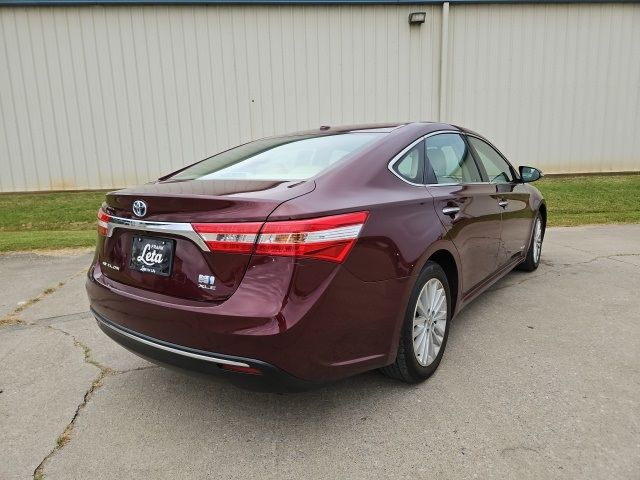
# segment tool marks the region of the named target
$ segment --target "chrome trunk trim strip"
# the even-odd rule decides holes
[[[203,251],[210,251],[204,240],[200,237],[189,223],[167,222],[157,222],[123,218],[109,215],[107,233],[107,237],[111,237],[114,230],[118,228],[146,232],[152,232],[170,234],[187,238],[194,242]]]

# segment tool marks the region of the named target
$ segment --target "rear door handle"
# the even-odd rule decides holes
[[[454,206],[450,207],[444,207],[442,210],[442,212],[446,215],[453,215],[457,214],[460,210],[460,207]]]
[[[509,202],[506,200],[502,200],[498,202],[498,205],[503,208],[505,208],[507,207]]]

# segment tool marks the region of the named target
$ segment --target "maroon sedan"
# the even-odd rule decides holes
[[[118,343],[153,362],[222,377],[248,388],[275,390],[299,389],[379,368],[388,375],[407,382],[420,382],[434,373],[444,353],[452,317],[480,293],[515,267],[530,271],[538,267],[547,214],[541,192],[527,184],[542,176],[535,168],[521,166],[518,173],[491,143],[471,131],[447,124],[415,123],[401,125],[331,128],[259,140],[225,151],[143,186],[109,193],[98,215],[98,244],[86,285],[92,308],[101,329]]]

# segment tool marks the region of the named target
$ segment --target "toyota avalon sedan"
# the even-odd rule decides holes
[[[474,298],[514,268],[532,271],[538,267],[548,211],[541,195],[530,183],[542,176],[540,171],[531,167],[514,168],[488,140],[464,128],[438,123],[329,128],[258,140],[225,151],[143,186],[109,193],[98,214],[98,243],[86,284],[92,310],[101,329],[116,342],[153,362],[226,379],[245,388],[278,391],[298,390],[375,369],[408,383],[420,382],[434,373],[444,354],[452,318]]]

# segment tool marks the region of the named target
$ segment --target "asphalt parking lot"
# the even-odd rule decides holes
[[[0,256],[0,319],[27,303],[12,317],[17,324],[0,327],[0,417],[4,440],[0,455],[0,478],[93,479],[165,478],[268,479],[477,478],[640,478],[640,225],[549,229],[545,240],[541,267],[534,273],[512,272],[461,313],[453,324],[446,353],[438,372],[426,383],[409,387],[372,372],[311,392],[284,395],[252,393],[172,372],[152,365],[122,349],[101,333],[88,312],[83,283],[91,253],[15,254]]]

